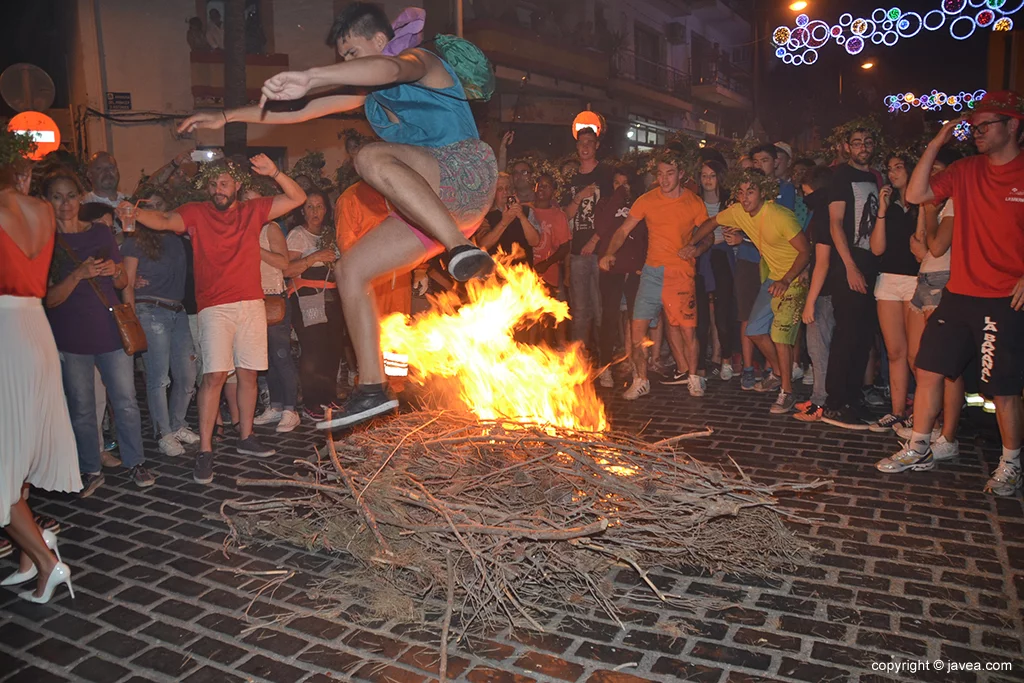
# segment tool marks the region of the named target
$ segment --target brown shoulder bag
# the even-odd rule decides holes
[[[146,335],[132,304],[121,304],[111,305],[102,291],[92,278],[88,278],[89,283],[105,308],[111,313],[117,326],[125,353],[130,356],[147,351],[148,346]],[[57,239],[61,247],[70,257],[76,266],[80,266],[82,262],[58,232]]]

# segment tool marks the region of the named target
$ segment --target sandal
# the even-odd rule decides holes
[[[55,535],[59,533],[62,527],[60,523],[55,519],[51,517],[43,515],[34,515],[34,523],[43,531],[49,531]]]
[[[226,424],[222,423],[216,425],[214,432],[213,439],[218,441],[226,439],[228,436]],[[240,431],[240,422],[231,423],[231,428],[237,435]]]

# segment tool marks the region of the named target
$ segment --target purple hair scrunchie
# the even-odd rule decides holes
[[[395,36],[384,48],[382,54],[389,56],[395,56],[408,49],[416,47],[422,43],[426,13],[423,9],[411,7],[404,10],[397,18],[392,25]]]

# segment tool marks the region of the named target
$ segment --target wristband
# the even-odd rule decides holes
[[[222,115],[224,119],[225,124],[230,122],[228,120],[228,119],[226,115],[226,111],[224,110],[222,110]]]
[[[275,179],[279,176],[281,172],[279,167],[271,177],[271,179]]]

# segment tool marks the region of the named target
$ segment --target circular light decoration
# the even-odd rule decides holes
[[[932,92],[918,96],[911,92],[891,94],[886,96],[883,101],[890,113],[907,112],[912,108],[918,108],[928,111],[940,111],[945,107],[949,107],[956,111],[962,110],[964,106],[973,107],[973,103],[985,96],[986,90],[979,90],[972,92],[963,91],[953,94],[949,94],[934,89]]]
[[[602,135],[606,127],[606,122],[604,117],[598,113],[590,110],[586,110],[581,112],[575,117],[572,128],[574,138],[576,138],[580,130],[587,127],[592,128],[596,131],[598,138]]]
[[[953,131],[954,138],[962,142],[966,142],[971,136],[970,124],[966,121],[962,121],[956,125]]]
[[[817,51],[813,49],[810,49],[803,53],[804,63],[808,65],[813,64],[817,61],[818,55]]]
[[[899,7],[879,7],[866,16],[856,17],[849,12],[842,13],[835,24],[812,18],[804,12],[796,17],[794,26],[779,26],[773,31],[772,39],[777,48],[774,54],[788,64],[814,64],[819,57],[807,55],[810,50],[818,51],[833,42],[851,55],[859,54],[868,43],[893,47],[903,39],[913,38],[923,30],[938,31],[948,24],[950,35],[956,40],[964,40],[970,37],[979,29],[998,31],[1011,31],[1015,25],[1012,16],[1024,9],[1024,0],[921,0],[921,4],[931,5],[932,9],[922,8],[922,13],[903,10]]]

